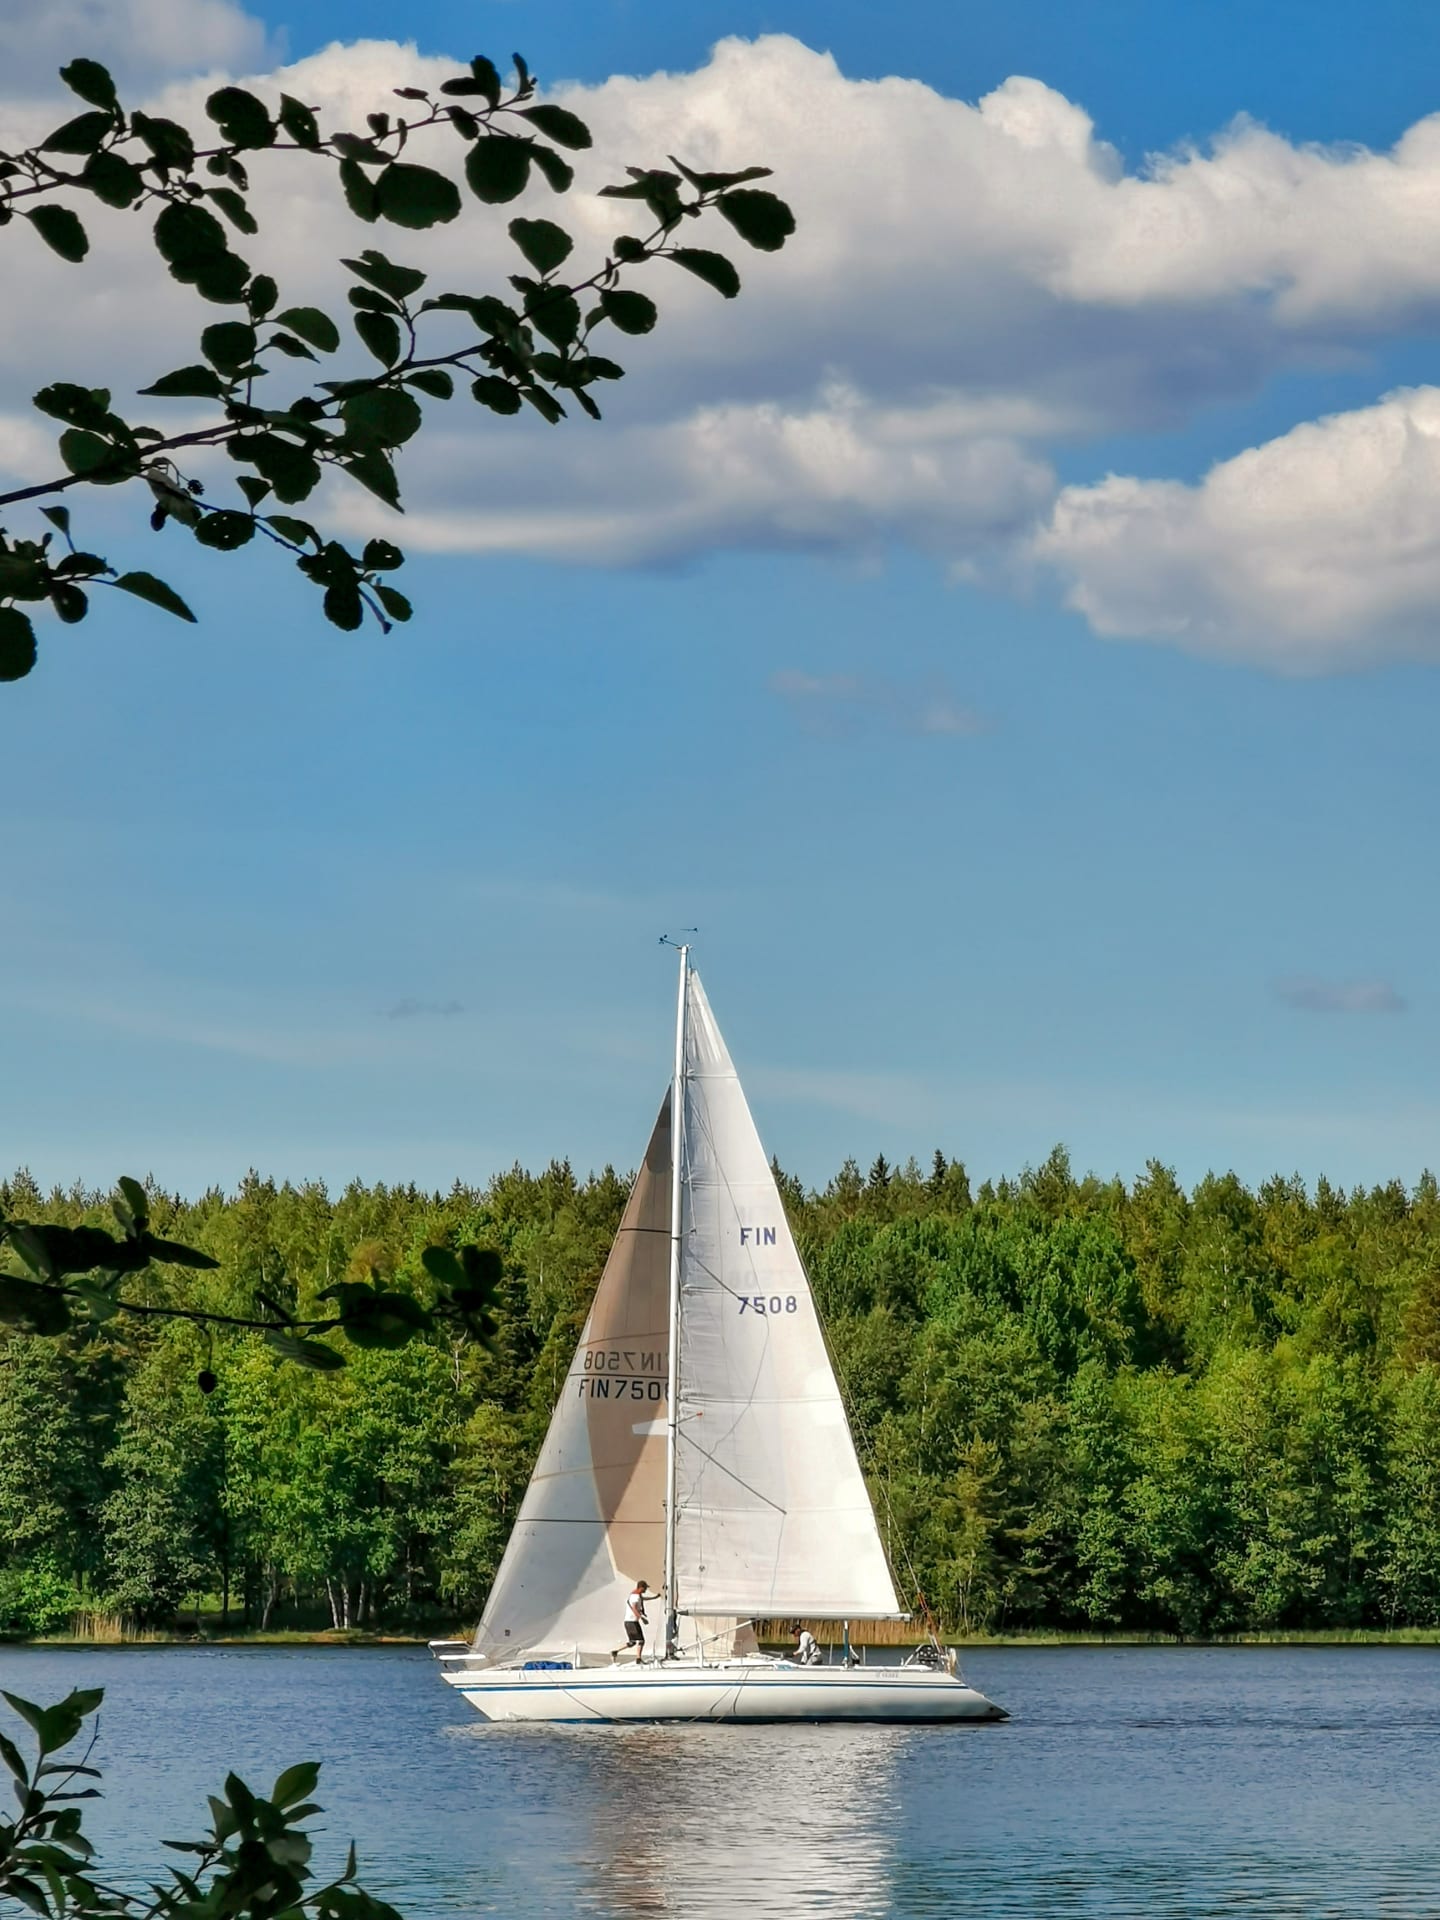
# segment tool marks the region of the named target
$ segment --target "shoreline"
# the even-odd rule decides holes
[[[1257,1630],[1194,1638],[1143,1632],[1092,1633],[1039,1630],[1008,1634],[941,1635],[942,1642],[963,1651],[997,1649],[1167,1648],[1182,1651],[1198,1649],[1301,1647],[1440,1647],[1440,1626],[1426,1628]],[[268,1632],[192,1633],[145,1632],[126,1637],[0,1636],[0,1651],[144,1651],[154,1648],[333,1648],[348,1649],[422,1647],[438,1636],[362,1630],[273,1630]],[[853,1646],[886,1646],[898,1651],[919,1642],[868,1642],[852,1634]],[[778,1646],[780,1642],[762,1641],[765,1646]]]

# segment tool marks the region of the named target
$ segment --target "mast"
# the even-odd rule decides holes
[[[681,1258],[683,1217],[682,1165],[684,1120],[685,1055],[689,945],[679,946],[679,978],[674,1069],[671,1098],[671,1215],[669,1281],[664,1598],[666,1651],[669,1645],[669,1621],[678,1611],[676,1577],[677,1480]]]

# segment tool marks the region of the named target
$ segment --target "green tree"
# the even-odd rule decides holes
[[[223,1463],[220,1425],[204,1401],[186,1390],[195,1377],[195,1342],[187,1332],[165,1338],[141,1361],[129,1380],[117,1440],[105,1464],[114,1484],[99,1513],[104,1539],[103,1581],[109,1601],[142,1621],[167,1620],[187,1597],[208,1593],[219,1586]]]

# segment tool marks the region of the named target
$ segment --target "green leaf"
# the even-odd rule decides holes
[[[788,205],[776,195],[766,190],[740,188],[721,195],[715,204],[743,239],[758,250],[773,251],[780,249],[795,230],[794,216]]]
[[[355,159],[347,156],[339,164],[339,177],[346,200],[352,213],[369,224],[377,219],[377,196],[374,182]]]
[[[500,204],[517,198],[527,184],[533,147],[529,142],[508,136],[492,134],[469,146],[465,160],[465,173],[470,188],[481,201],[490,204]]]
[[[243,196],[232,188],[222,187],[208,190],[205,196],[217,206],[237,230],[252,235],[258,232],[258,225]]]
[[[343,461],[343,470],[392,508],[401,509],[397,478],[388,456],[377,446],[369,446]]]
[[[143,180],[138,168],[117,153],[106,151],[92,154],[82,171],[81,179],[100,200],[111,207],[124,208],[134,203],[143,190]]]
[[[70,526],[70,510],[63,505],[53,507],[42,507],[39,512],[68,539]]]
[[[322,352],[331,353],[338,349],[341,339],[337,324],[320,310],[312,307],[292,307],[275,316],[276,324],[283,326]]]
[[[474,399],[499,414],[514,415],[521,410],[521,400],[519,390],[509,382],[496,376],[482,375],[473,381],[471,391]]]
[[[49,247],[62,258],[76,264],[85,258],[89,246],[88,237],[78,217],[70,208],[51,204],[25,211],[26,216]]]
[[[481,91],[492,107],[498,104],[502,94],[502,83],[497,69],[492,61],[484,55],[475,55],[470,63],[472,77],[479,83]]]
[[[148,572],[141,570],[133,570],[120,575],[113,583],[115,587],[191,623],[196,623],[196,616],[178,594],[164,582]]]
[[[773,170],[764,166],[755,166],[736,172],[697,172],[673,155],[668,156],[673,166],[694,186],[706,193],[720,192],[757,178],[769,177]]]
[[[119,1311],[119,1303],[115,1296],[102,1287],[84,1281],[72,1280],[70,1284],[71,1294],[83,1303],[91,1321],[96,1324],[103,1324],[114,1317]]]
[[[34,667],[37,655],[33,625],[27,615],[12,607],[0,607],[0,681],[9,682],[25,677]]]
[[[362,625],[364,616],[364,605],[357,585],[352,581],[331,583],[325,591],[322,604],[325,617],[334,625],[346,631],[354,631]]]
[[[404,562],[404,553],[390,542],[381,538],[372,538],[367,541],[363,550],[362,563],[367,570],[397,570]]]
[[[44,1724],[44,1710],[36,1704],[6,1691],[0,1691],[0,1696],[37,1735],[41,1735]]]
[[[332,1371],[342,1369],[346,1364],[344,1356],[335,1349],[318,1340],[306,1339],[276,1331],[267,1331],[264,1336],[268,1344],[283,1357],[315,1371]]]
[[[210,95],[206,102],[206,113],[216,124],[227,144],[243,148],[261,148],[274,144],[275,126],[266,107],[256,96],[241,88],[227,86]]]
[[[520,110],[520,114],[548,138],[569,149],[589,149],[592,144],[592,136],[586,124],[576,115],[568,110],[553,104],[543,104]]]
[[[55,382],[41,389],[32,398],[32,404],[41,412],[72,425],[94,428],[105,427],[111,395],[108,389],[83,387],[70,382]]]
[[[678,247],[663,255],[703,280],[727,298],[735,298],[742,285],[738,272],[726,256],[710,250]]]
[[[352,396],[343,402],[341,412],[348,438],[358,443],[391,448],[404,444],[418,430],[422,422],[421,408],[408,393],[399,388],[378,388]]]
[[[77,624],[85,618],[89,608],[88,598],[82,589],[70,582],[58,580],[51,585],[49,597],[56,615],[64,624]]]
[[[163,167],[188,172],[196,162],[194,142],[186,128],[174,121],[137,111],[131,115],[131,126]]]
[[[270,483],[254,476],[238,475],[237,485],[252,509],[258,508],[273,490]]]
[[[522,397],[527,401],[552,425],[558,424],[559,420],[565,417],[565,410],[556,398],[542,387],[532,386],[522,389]]]
[[[277,434],[262,432],[232,444],[232,451],[250,462],[273,487],[277,501],[287,505],[306,499],[318,484],[321,476],[319,464],[306,449]]]
[[[563,263],[573,249],[573,240],[562,228],[549,220],[517,218],[508,223],[510,235],[529,263],[541,274],[548,273]]]
[[[222,551],[233,551],[249,543],[255,532],[254,522],[249,516],[234,510],[221,509],[206,514],[195,523],[193,530],[197,542],[206,547]]]
[[[222,224],[207,209],[193,203],[167,202],[156,220],[154,236],[158,251],[173,269],[183,269],[187,273],[223,258],[229,250]]]
[[[405,300],[426,283],[427,275],[422,271],[393,262],[376,249],[367,248],[356,258],[342,258],[341,263],[369,284],[397,300]]]
[[[93,60],[81,57],[74,60],[59,70],[60,77],[71,91],[93,106],[113,110],[119,106],[114,82],[107,68]]]
[[[297,546],[301,546],[309,542],[319,543],[319,537],[313,526],[301,520],[288,516],[273,514],[266,517],[267,524],[271,526],[286,540]]]
[[[575,340],[580,329],[581,315],[578,302],[567,289],[546,287],[532,297],[527,309],[527,317],[535,329],[557,346],[565,347]]]
[[[434,169],[412,164],[396,162],[384,170],[376,182],[376,206],[380,217],[405,228],[424,229],[451,221],[458,216],[462,204],[459,191],[452,179]]]
[[[320,134],[316,117],[310,108],[288,95],[282,94],[278,116],[281,125],[289,136],[297,145],[313,150],[320,145]]]
[[[355,309],[388,313],[395,316],[403,316],[404,309],[398,302],[382,292],[368,286],[360,286],[347,289],[347,298]]]
[[[436,398],[447,400],[454,396],[454,382],[452,377],[444,368],[420,369],[407,377],[407,384]]]
[[[76,474],[88,474],[114,461],[116,457],[116,449],[110,442],[87,430],[72,428],[61,435],[58,443],[61,456],[70,472]]]
[[[30,1281],[16,1276],[0,1274],[0,1321],[43,1337],[50,1337],[65,1332],[70,1324],[70,1313],[64,1297]]]
[[[355,330],[369,351],[385,366],[392,366],[401,358],[401,335],[396,321],[387,315],[368,311],[357,313],[354,317]]]
[[[256,332],[249,324],[237,321],[226,321],[209,326],[202,331],[200,344],[207,359],[223,374],[234,375],[253,361],[258,344]]]
[[[218,304],[233,304],[245,300],[249,269],[246,262],[229,252],[188,272],[172,266],[172,276],[184,283],[193,284],[201,296]]]
[[[568,190],[574,180],[574,171],[570,164],[552,148],[536,143],[531,147],[531,157],[535,166],[543,175],[554,193],[562,193]]]
[[[194,1270],[216,1270],[222,1263],[209,1255],[185,1245],[146,1233],[142,1237],[142,1245],[149,1259],[182,1266]]]
[[[457,1255],[448,1246],[428,1246],[421,1252],[421,1262],[427,1273],[441,1285],[453,1289],[464,1285],[464,1273]]]
[[[131,1218],[136,1225],[142,1229],[147,1225],[149,1213],[149,1199],[143,1186],[131,1176],[120,1176],[117,1182],[120,1195],[127,1207]]]
[[[647,295],[628,289],[608,289],[601,292],[599,302],[601,312],[621,331],[630,335],[642,335],[652,330],[658,317],[655,303]]]
[[[285,1810],[310,1797],[318,1782],[320,1768],[317,1762],[306,1762],[293,1765],[285,1770],[277,1779],[270,1795],[271,1804]]]
[[[253,318],[257,320],[262,319],[272,311],[278,301],[278,288],[273,278],[267,275],[257,274],[251,282],[247,294],[247,303]]]
[[[113,115],[101,110],[77,116],[56,130],[41,143],[40,150],[70,154],[91,154],[100,146],[115,125]]]
[[[225,391],[224,383],[212,368],[196,365],[172,371],[148,386],[138,390],[142,395],[154,397],[191,397],[221,399]]]
[[[401,623],[406,622],[412,617],[413,609],[409,599],[402,593],[385,583],[376,583],[374,590],[385,609],[392,619]]]

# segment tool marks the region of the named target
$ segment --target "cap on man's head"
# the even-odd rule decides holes
[[[636,1581],[637,1590],[641,1589],[645,1589],[648,1587],[648,1583],[643,1578]]]

